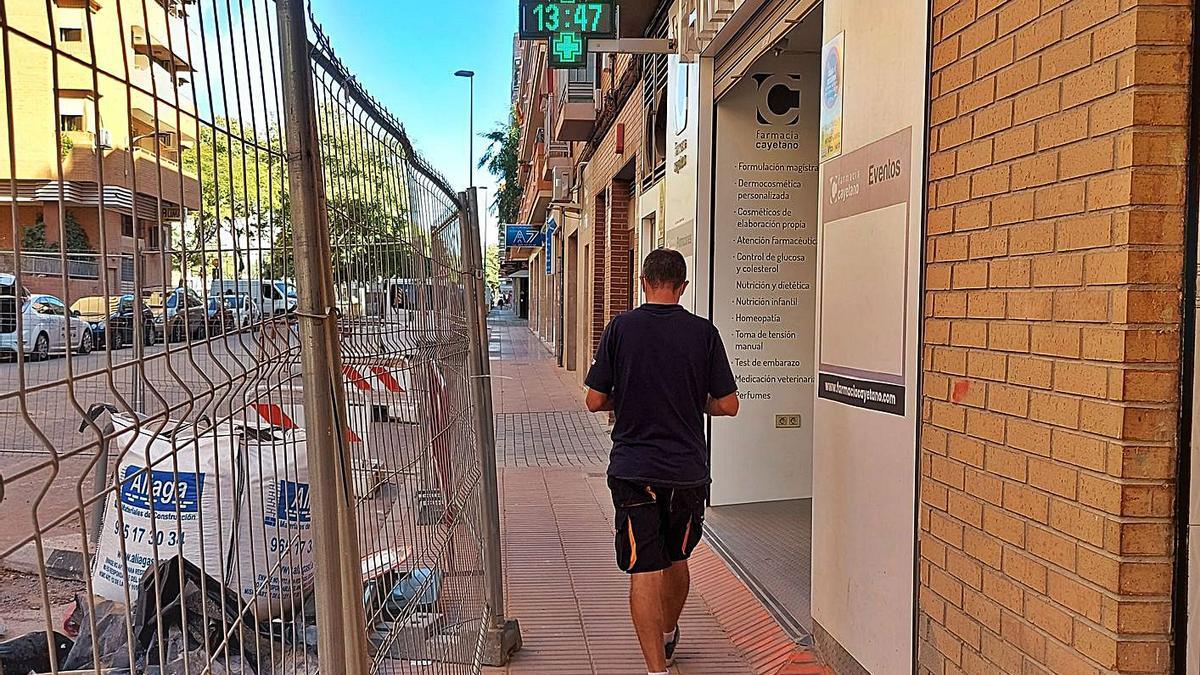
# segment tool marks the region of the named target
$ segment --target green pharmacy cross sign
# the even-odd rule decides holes
[[[547,39],[549,46],[548,60],[550,67],[568,69],[585,67],[587,62],[588,42],[589,38],[616,38],[616,18],[613,0],[598,2],[572,2],[540,0],[520,0],[520,38],[526,40]]]

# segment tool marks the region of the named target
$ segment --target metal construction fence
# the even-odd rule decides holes
[[[455,192],[414,151],[401,125],[359,85],[298,0],[0,0],[0,480],[0,674],[50,673],[474,673],[514,645],[490,640],[503,633],[493,446],[476,195]]]

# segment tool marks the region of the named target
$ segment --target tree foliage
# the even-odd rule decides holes
[[[500,285],[500,267],[498,246],[494,245],[488,245],[485,252],[485,281],[488,287],[497,292]]]
[[[414,278],[422,274],[416,265],[414,233],[410,227],[407,165],[400,147],[362,131],[358,124],[343,111],[318,110],[318,118],[321,122],[320,144],[324,171],[325,191],[335,278],[339,281],[362,280],[369,278]],[[294,266],[292,225],[289,211],[285,209],[276,215],[274,240],[268,268],[275,277],[285,277]]]
[[[493,203],[501,224],[515,223],[519,217],[520,207],[523,193],[519,178],[519,159],[518,148],[520,140],[520,128],[517,117],[517,111],[515,107],[510,112],[509,120],[481,136],[490,142],[479,162],[479,167],[485,169],[497,178],[498,186]]]
[[[60,242],[46,243],[46,226],[42,215],[39,215],[33,225],[25,227],[22,234],[22,250],[29,252],[56,252],[61,250]],[[72,213],[67,212],[64,220],[65,250],[72,253],[94,253],[89,237]]]
[[[223,232],[235,243],[250,237],[257,239],[264,228],[270,228],[285,205],[286,169],[282,151],[281,131],[274,125],[264,130],[241,124],[240,120],[218,117],[213,126],[201,125],[198,142],[184,150],[181,159],[183,167],[200,178],[200,209],[184,228],[181,249],[187,267],[196,267],[207,262],[202,258],[215,256]],[[240,257],[249,257],[249,253],[236,250],[228,252]]]

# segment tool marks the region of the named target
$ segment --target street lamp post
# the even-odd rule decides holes
[[[145,346],[147,341],[144,314],[145,301],[143,297],[144,270],[144,261],[139,243],[139,221],[137,211],[136,185],[131,218],[134,230],[134,240],[133,261],[134,271],[133,310],[134,314],[133,339],[134,359],[137,365],[131,370],[134,409],[139,413],[146,413],[146,396],[143,372],[146,354]],[[130,174],[134,151],[138,143],[144,140],[153,138],[157,145],[165,145],[169,140],[169,133],[156,131],[131,137],[126,155],[126,176]],[[166,313],[164,292],[164,348],[169,341],[166,331],[165,313]],[[152,323],[149,330],[154,331]]]
[[[474,135],[473,121],[474,113],[474,79],[475,75],[474,71],[466,70],[459,70],[453,75],[468,79],[469,83],[469,166],[468,174],[469,187],[475,187],[473,175],[474,171],[473,143]]]

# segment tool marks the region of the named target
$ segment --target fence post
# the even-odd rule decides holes
[[[304,0],[277,0],[277,7],[292,226],[293,232],[308,459],[313,506],[313,531],[319,660],[321,673],[369,674],[362,576],[349,448],[345,436],[347,416],[334,297],[328,220],[324,207],[324,187]]]
[[[485,585],[487,605],[487,623],[483,647],[483,664],[491,666],[505,666],[513,653],[521,648],[521,638],[518,620],[505,618],[505,609],[498,490],[498,478],[486,314],[483,304],[485,267],[478,214],[478,189],[472,188],[460,194],[463,247],[468,275],[464,285],[470,312],[474,320],[470,321],[470,335],[469,374],[476,413],[474,422],[480,455]]]

